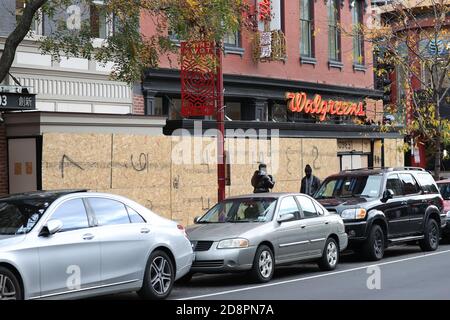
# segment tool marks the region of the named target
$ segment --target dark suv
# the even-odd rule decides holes
[[[391,245],[418,241],[422,251],[433,251],[438,249],[441,229],[446,223],[445,213],[443,209],[443,199],[432,176],[421,168],[402,167],[402,168],[364,169],[346,171],[326,178],[314,197],[331,212],[335,212],[343,218],[349,239],[349,247],[362,254],[369,260],[378,260],[383,257],[385,248]]]

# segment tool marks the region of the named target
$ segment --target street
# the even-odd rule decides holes
[[[188,285],[176,285],[169,299],[180,300],[281,300],[359,299],[363,300],[384,299],[450,299],[450,280],[447,269],[450,264],[450,244],[442,244],[437,251],[429,253],[422,252],[418,246],[403,246],[393,247],[387,250],[384,259],[378,262],[368,262],[362,261],[353,254],[346,253],[341,257],[341,261],[336,270],[329,272],[320,272],[315,264],[304,264],[279,267],[275,273],[274,279],[266,284],[251,284],[245,274],[201,275],[196,275]],[[368,279],[378,271],[372,266],[379,266],[380,276],[380,289],[368,289]],[[96,298],[109,300],[122,299],[137,299],[137,294],[119,294]]]

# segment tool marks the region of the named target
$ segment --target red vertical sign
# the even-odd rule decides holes
[[[198,42],[181,42],[181,49],[181,112],[184,117],[197,116],[208,116],[215,114],[215,105],[217,97],[216,82],[216,59],[214,43],[200,41]]]

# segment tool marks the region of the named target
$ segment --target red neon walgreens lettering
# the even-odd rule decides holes
[[[296,111],[294,103],[295,93],[287,92],[285,96],[286,100],[288,100],[288,107],[292,112]]]

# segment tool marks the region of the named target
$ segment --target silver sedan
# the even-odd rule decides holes
[[[267,193],[240,196],[230,198],[216,205],[200,218],[196,218],[195,225],[188,227],[187,232],[195,252],[195,259],[190,273],[183,278],[184,281],[189,280],[193,273],[217,273],[226,272],[249,271],[254,279],[259,282],[269,281],[273,275],[275,266],[294,263],[307,260],[316,260],[322,270],[331,270],[335,268],[339,259],[339,253],[347,247],[348,240],[343,221],[340,216],[330,213],[316,201],[307,195],[292,193]]]
[[[0,199],[0,299],[62,299],[77,298],[129,291],[137,291],[142,298],[163,299],[170,294],[174,281],[188,273],[192,263],[193,255],[192,249],[183,227],[174,222],[161,217],[135,202],[123,197],[107,194],[83,192],[63,191],[59,192],[42,192],[14,195]]]

